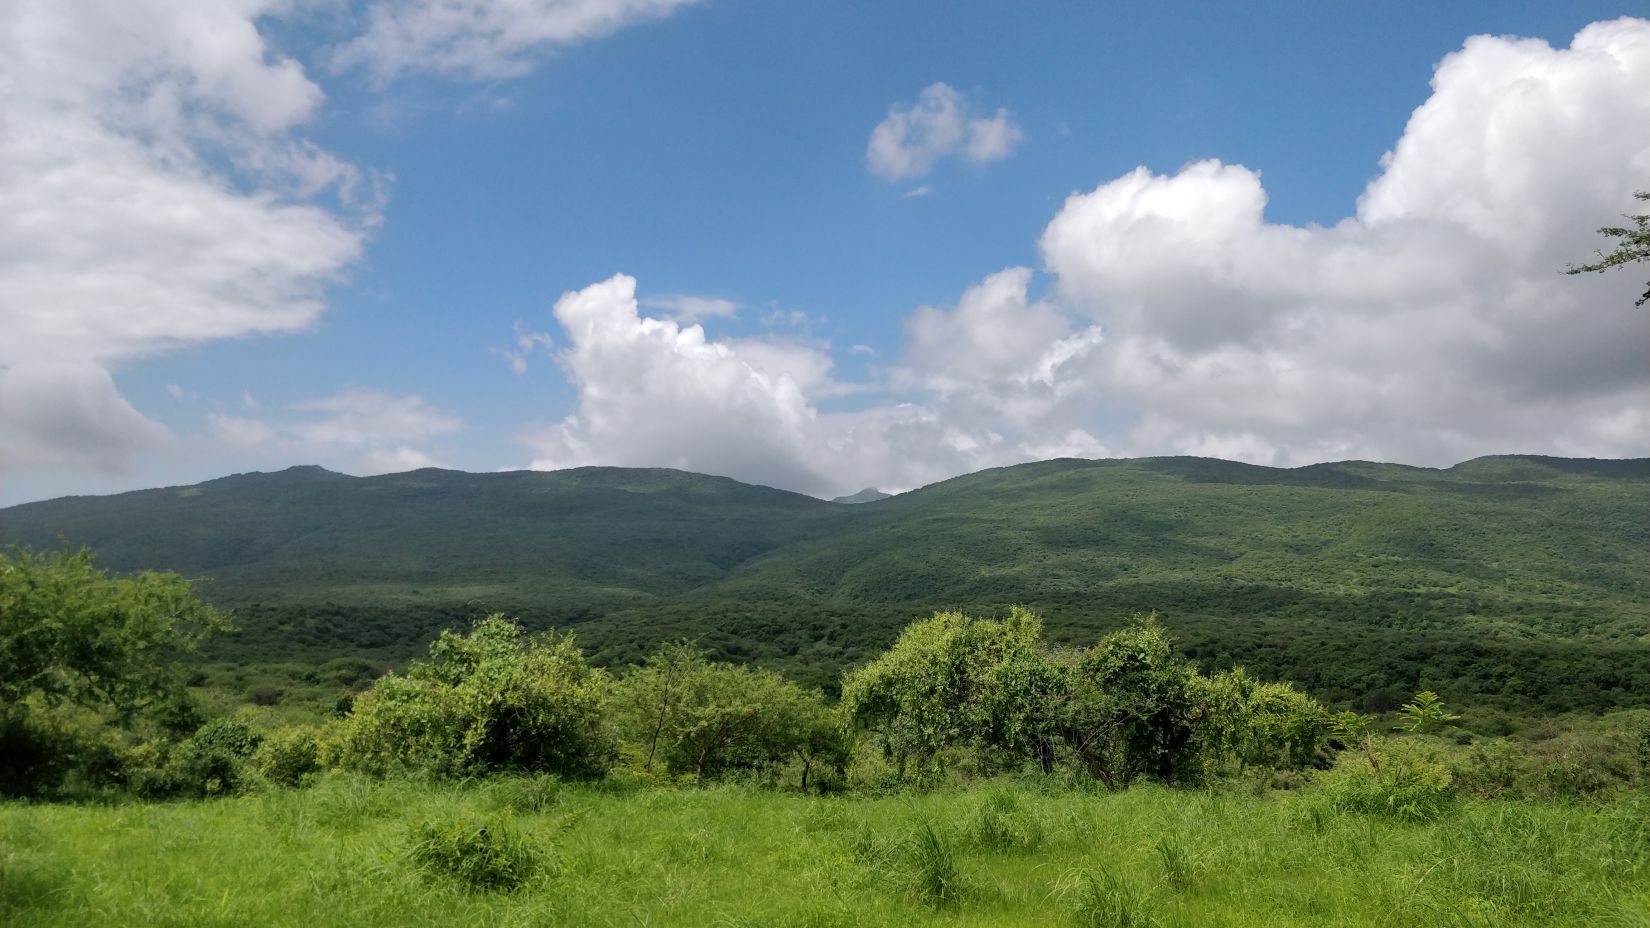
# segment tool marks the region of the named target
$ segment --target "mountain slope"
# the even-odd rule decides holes
[[[994,611],[1019,602],[1042,611],[1056,640],[1083,642],[1135,611],[1160,610],[1190,652],[1211,665],[1241,662],[1344,701],[1425,687],[1486,700],[1557,707],[1643,703],[1650,693],[1645,606],[1650,593],[1650,461],[1588,461],[1520,456],[1476,459],[1445,471],[1356,461],[1281,470],[1200,458],[1044,462],[973,473],[868,505],[838,505],[791,493],[674,471],[592,468],[550,473],[467,474],[434,470],[355,479],[313,468],[231,477],[191,487],[46,502],[0,510],[0,543],[87,544],[113,569],[162,568],[211,579],[205,595],[237,610],[242,633],[219,647],[222,655],[265,659],[415,652],[436,631],[488,610],[509,611],[533,626],[574,626],[600,660],[634,661],[663,638],[694,636],[728,658],[762,660],[821,684],[889,642],[904,622],[940,607]]]
[[[311,466],[274,473],[239,475],[188,487],[49,501],[0,510],[0,540],[46,547],[61,539],[96,550],[103,566],[117,570],[160,568],[212,579],[207,595],[226,604],[279,601],[369,602],[495,598],[518,601],[564,598],[589,606],[610,606],[673,595],[717,579],[755,555],[808,538],[832,526],[842,509],[802,495],[677,471],[606,468],[479,474],[429,469],[371,478],[352,478]]]

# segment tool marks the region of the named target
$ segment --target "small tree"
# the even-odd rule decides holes
[[[0,552],[0,703],[16,706],[31,697],[53,705],[66,701],[90,708],[108,708],[124,720],[176,697],[183,687],[176,661],[209,636],[229,629],[228,617],[197,599],[189,581],[175,574],[147,572],[119,579],[95,567],[93,555],[85,549],[39,554],[16,548],[9,555]]]
[[[846,715],[858,726],[878,733],[903,770],[908,759],[930,768],[943,749],[964,745],[999,752],[1010,760],[1036,759],[1047,771],[1053,764],[1054,716],[1064,691],[1063,672],[1043,656],[1040,619],[1017,607],[1002,621],[975,619],[959,613],[942,613],[907,627],[888,652],[844,678],[842,704]]]
[[[179,662],[209,636],[229,629],[228,617],[197,599],[189,582],[175,574],[147,572],[119,579],[95,567],[93,556],[84,549],[40,554],[18,547],[0,555],[0,794],[32,794],[54,789],[71,770],[92,781],[117,782],[125,778],[124,746],[151,737],[187,736],[201,720],[187,694]]]
[[[1068,745],[1091,774],[1113,789],[1126,785],[1138,775],[1169,782],[1199,773],[1194,739],[1206,711],[1197,691],[1197,673],[1177,651],[1154,614],[1134,617],[1128,627],[1103,637],[1096,647],[1078,653],[1071,661],[1069,695],[1060,723]]]
[[[686,680],[703,671],[707,663],[705,653],[692,642],[680,641],[664,645],[648,657],[642,666],[633,668],[621,681],[615,693],[614,710],[629,733],[646,740],[644,771],[653,771],[662,738],[673,708],[680,708],[681,692]]]
[[[1409,703],[1400,708],[1399,713],[1405,717],[1405,728],[1412,733],[1432,733],[1442,729],[1461,717],[1447,712],[1440,697],[1432,691],[1422,691]]]
[[[1364,754],[1372,771],[1378,775],[1381,771],[1374,744],[1374,717],[1351,711],[1344,711],[1335,715],[1331,720],[1334,731],[1349,742],[1357,744]]]
[[[389,673],[357,699],[341,733],[338,751],[342,765],[379,774],[406,767],[460,776],[499,770],[539,771],[568,776],[594,776],[605,770],[614,748],[604,724],[604,705],[611,684],[606,672],[590,667],[570,635],[528,635],[500,614],[480,620],[468,636],[446,632],[430,647],[431,660],[414,664],[404,676]]]
[[[1603,235],[1621,240],[1615,249],[1608,253],[1598,251],[1599,261],[1589,264],[1568,267],[1564,273],[1573,275],[1592,272],[1601,272],[1635,262],[1650,260],[1650,214],[1625,216],[1634,224],[1630,227],[1610,226],[1601,228],[1597,231]],[[1650,298],[1650,284],[1646,284],[1646,292],[1635,301],[1635,306],[1643,306]],[[1650,201],[1650,190],[1633,193],[1634,198],[1643,201]]]
[[[614,717],[627,739],[645,750],[644,769],[651,771],[660,760],[674,773],[691,773],[696,782],[736,769],[761,769],[798,755],[810,763],[815,754],[828,751],[820,716],[826,711],[818,694],[806,691],[774,672],[749,666],[712,663],[692,644],[681,642],[665,646],[619,681],[614,694]]]
[[[1312,763],[1333,722],[1320,703],[1285,683],[1269,683],[1253,679],[1241,667],[1200,680],[1204,710],[1198,739],[1212,768],[1233,763],[1241,770],[1248,767],[1299,768]]]

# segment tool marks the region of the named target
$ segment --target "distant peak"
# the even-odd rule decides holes
[[[280,471],[274,472],[272,476],[303,477],[337,477],[345,475],[330,470],[319,465],[311,464],[307,465],[294,465]]]
[[[891,497],[892,496],[871,486],[851,495],[836,497],[830,502],[848,504],[857,504],[873,502]]]

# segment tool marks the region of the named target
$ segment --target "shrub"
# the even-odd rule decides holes
[[[262,738],[240,722],[224,718],[208,721],[195,734],[171,751],[163,775],[155,778],[147,788],[157,791],[199,796],[227,795],[239,791],[246,785],[248,761],[260,745]]]
[[[250,758],[263,739],[242,722],[226,718],[218,718],[207,722],[198,729],[186,743],[200,751],[222,753],[238,759]]]
[[[265,779],[277,785],[292,787],[300,785],[304,778],[320,769],[319,750],[314,733],[308,729],[289,727],[279,730],[265,738],[254,754],[254,766]]]
[[[1452,778],[1449,770],[1424,747],[1409,741],[1392,741],[1374,748],[1374,757],[1379,766],[1372,766],[1363,759],[1343,754],[1342,759],[1326,778],[1326,791],[1338,809],[1408,822],[1429,821],[1450,807]]]
[[[590,667],[569,636],[526,636],[517,625],[497,615],[481,620],[468,636],[445,633],[431,648],[431,660],[414,664],[405,676],[388,674],[357,699],[341,731],[337,749],[341,766],[380,775],[403,769],[422,770],[449,777],[505,770],[540,771],[575,777],[597,776],[606,770],[615,747],[604,725],[603,710],[610,683],[605,672]]]
[[[97,569],[89,552],[69,550],[39,554],[15,548],[0,552],[0,793],[23,795],[64,795],[114,786],[121,780],[123,746],[157,727],[169,734],[183,734],[199,720],[177,710],[188,703],[178,659],[209,635],[228,629],[227,617],[196,599],[188,581],[174,575],[149,572],[119,579]]]
[[[774,774],[786,761],[797,761],[801,789],[820,785],[820,775],[840,775],[848,760],[849,744],[836,714],[825,707],[818,692],[809,692],[772,671],[740,665],[711,663],[695,645],[684,642],[666,645],[618,681],[612,703],[612,717],[632,747],[626,751],[630,777],[640,781],[668,782],[671,777],[690,775],[695,783],[723,774],[754,771]]]
[[[504,819],[448,818],[424,821],[410,828],[408,856],[415,867],[429,879],[453,879],[470,889],[478,891],[511,891],[538,874],[542,865],[541,854]]]
[[[1456,790],[1487,798],[1514,797],[1522,795],[1528,778],[1529,759],[1521,750],[1503,739],[1477,743],[1450,764],[1450,773]]]
[[[1075,655],[1071,663],[1069,695],[1063,709],[1062,730],[1073,753],[1092,775],[1111,788],[1122,788],[1138,777],[1172,781],[1200,778],[1204,770],[1196,738],[1202,716],[1202,682],[1189,662],[1173,649],[1172,641],[1153,615],[1135,617],[1128,627],[1104,636],[1097,646]]]
[[[942,770],[942,753],[955,748],[975,748],[982,759],[1001,758],[1009,768],[1033,758],[1049,770],[1055,737],[1052,722],[1064,688],[1063,671],[1047,660],[1042,646],[1040,619],[1016,607],[1004,621],[977,619],[958,613],[936,613],[931,619],[907,626],[886,653],[843,678],[841,703],[846,716],[860,728],[877,732],[903,776],[914,765],[914,779]]]
[[[70,732],[43,713],[29,713],[19,706],[0,705],[0,759],[0,796],[31,796],[42,792],[62,779],[71,750],[72,740]]]

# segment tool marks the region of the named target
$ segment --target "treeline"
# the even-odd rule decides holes
[[[1378,713],[1395,707],[1416,691],[1430,688],[1458,705],[1524,715],[1650,707],[1650,664],[1634,634],[1580,633],[1615,620],[1578,605],[1551,606],[1574,625],[1532,635],[1514,626],[1554,624],[1522,614],[1520,602],[1486,603],[1471,610],[1441,595],[1366,597],[1355,602],[1296,593],[1275,587],[1219,595],[1191,585],[1153,584],[1035,600],[1028,605],[1047,620],[1045,634],[1052,643],[1078,647],[1118,628],[1131,613],[1158,610],[1182,651],[1207,674],[1240,664],[1264,678],[1288,681],[1328,705]],[[607,613],[571,607],[556,609],[517,603],[254,605],[236,609],[237,633],[208,643],[206,658],[238,663],[306,660],[316,665],[346,654],[382,661],[405,661],[443,630],[465,627],[481,609],[506,612],[530,629],[574,629],[593,664],[619,672],[646,659],[662,638],[699,641],[713,660],[760,664],[837,697],[844,672],[886,650],[921,605],[771,600],[708,599],[668,603]],[[940,599],[946,608],[977,614],[997,614],[1003,607],[999,602]],[[1425,620],[1415,621],[1382,610],[1399,607]]]
[[[617,671],[593,665],[571,634],[530,631],[499,614],[482,619],[465,634],[446,631],[405,672],[384,674],[321,725],[270,727],[251,716],[208,719],[186,687],[182,657],[228,624],[173,574],[109,578],[83,553],[19,554],[0,563],[0,794],[65,797],[114,790],[151,798],[228,794],[262,783],[296,787],[327,769],[457,779],[512,772],[628,784],[693,784],[729,778],[801,790],[896,789],[965,777],[1028,773],[1115,789],[1143,780],[1192,786],[1256,773],[1288,786],[1314,768],[1332,768],[1353,796],[1363,789],[1376,807],[1423,808],[1412,789],[1436,800],[1455,785],[1482,793],[1584,794],[1643,783],[1650,772],[1650,712],[1622,713],[1624,723],[1607,737],[1573,745],[1550,761],[1462,734],[1447,764],[1439,734],[1454,720],[1437,697],[1423,692],[1399,713],[1422,746],[1380,738],[1372,716],[1331,710],[1288,684],[1267,682],[1238,669],[1205,673],[1176,649],[1155,615],[1145,615],[1085,646],[1051,645],[1037,616],[1021,608],[993,620],[948,611],[907,626],[885,651],[842,676],[836,700],[768,669],[718,660],[688,640],[672,643]]]
[[[840,786],[856,753],[872,752],[888,766],[880,775],[887,784],[921,782],[961,768],[984,776],[1034,765],[1046,774],[1065,768],[1118,788],[1138,778],[1188,784],[1249,767],[1299,768],[1320,761],[1335,717],[1288,685],[1261,683],[1240,671],[1204,677],[1175,652],[1155,617],[1144,617],[1088,649],[1055,651],[1044,645],[1037,617],[1017,609],[1001,622],[946,612],[908,627],[889,652],[846,676],[837,705],[769,670],[709,661],[692,643],[672,643],[617,677],[590,666],[568,635],[526,633],[501,615],[481,620],[468,635],[445,633],[404,675],[388,674],[359,698],[322,755],[337,766],[378,774],[418,771],[458,777],[504,771],[701,781],[738,772],[759,775],[791,770],[800,788]]]

